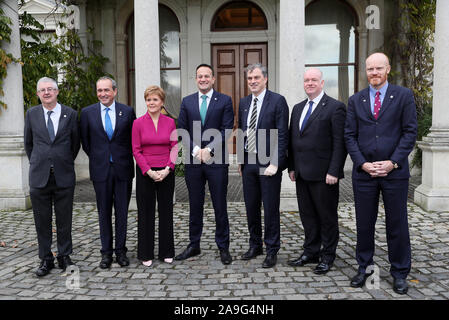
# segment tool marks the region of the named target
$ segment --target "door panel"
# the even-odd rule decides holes
[[[238,125],[238,105],[241,98],[249,95],[249,91],[247,87],[244,70],[249,64],[260,63],[267,67],[267,43],[261,44],[216,44],[212,45],[212,64],[216,79],[214,89],[224,94],[228,95],[232,98],[234,111],[234,130]],[[230,153],[235,153],[235,136],[230,137],[229,146]]]

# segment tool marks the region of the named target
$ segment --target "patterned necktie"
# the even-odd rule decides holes
[[[50,117],[53,112],[54,111],[48,111],[47,114],[48,114],[47,127],[49,135],[51,141],[52,143],[55,139],[55,133],[53,123]]]
[[[312,112],[313,103],[314,103],[313,101],[309,101],[309,107],[305,116],[302,123],[300,130],[302,132]]]
[[[374,107],[374,114],[373,114],[375,119],[377,120],[377,118],[378,118],[381,106],[380,93],[380,91],[377,91],[375,96]]]
[[[112,139],[113,131],[112,123],[110,117],[108,113],[110,110],[110,108],[106,108],[105,121],[105,130],[110,141]]]
[[[202,95],[201,97],[203,100],[200,109],[200,113],[202,124],[204,125],[207,112],[207,95]]]
[[[250,119],[250,123],[248,129],[247,148],[248,152],[256,152],[256,132],[257,112],[257,103],[258,99],[256,98],[255,98],[253,103],[253,107]]]

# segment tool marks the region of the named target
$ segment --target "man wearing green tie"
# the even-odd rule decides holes
[[[228,166],[226,144],[227,138],[233,129],[234,115],[231,97],[213,90],[215,79],[212,67],[206,64],[200,64],[196,70],[196,81],[199,91],[184,98],[182,102],[178,119],[178,132],[182,137],[187,154],[185,170],[185,179],[189,194],[190,209],[189,236],[190,241],[186,249],[174,259],[183,260],[201,254],[200,241],[203,225],[203,210],[205,194],[205,184],[208,183],[215,214],[216,224],[215,240],[220,252],[220,258],[223,264],[230,264],[232,260],[229,250],[229,225],[227,211],[227,204]]]

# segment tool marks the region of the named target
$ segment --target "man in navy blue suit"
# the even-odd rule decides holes
[[[384,201],[389,260],[391,265],[390,272],[394,279],[393,290],[399,294],[406,294],[408,289],[406,279],[411,267],[411,255],[407,211],[408,184],[410,175],[408,157],[415,145],[417,130],[416,108],[412,91],[406,88],[390,84],[387,80],[390,69],[389,58],[381,53],[374,53],[367,58],[366,63],[367,76],[370,86],[349,98],[345,130],[345,140],[347,148],[353,162],[353,171],[352,175],[356,215],[357,237],[356,258],[359,266],[357,275],[351,279],[351,287],[362,287],[369,275],[366,270],[373,264],[375,227],[378,211],[380,192]]]
[[[261,205],[263,202],[264,212],[264,225],[265,233],[264,240],[266,247],[266,257],[262,265],[265,269],[273,267],[277,261],[277,253],[280,248],[280,196],[282,172],[287,166],[288,134],[288,126],[289,110],[285,97],[266,89],[268,79],[266,67],[260,64],[251,64],[246,69],[247,84],[251,94],[241,99],[239,106],[239,125],[240,133],[245,132],[244,138],[238,141],[238,153],[239,171],[242,177],[244,197],[247,214],[248,226],[250,235],[249,242],[249,250],[241,256],[242,260],[250,260],[263,253],[261,218]],[[239,146],[242,141],[244,146]]]
[[[132,153],[131,136],[133,122],[136,118],[133,108],[116,102],[117,88],[115,81],[108,77],[101,77],[96,84],[96,91],[99,102],[82,109],[80,122],[82,146],[89,158],[89,166],[90,178],[93,182],[96,196],[99,219],[102,257],[99,268],[105,269],[110,267],[112,263],[113,245],[112,212],[112,207],[114,204],[115,220],[115,249],[116,261],[121,267],[129,265],[129,260],[126,255],[126,240],[128,209],[132,188],[132,181],[134,177],[134,165]]]
[[[190,243],[182,253],[175,257],[175,260],[183,260],[201,254],[200,242],[203,226],[203,217],[205,193],[205,183],[208,183],[215,214],[216,225],[215,240],[220,252],[220,258],[223,264],[229,264],[233,261],[229,251],[229,224],[227,210],[228,163],[228,153],[226,147],[226,141],[233,127],[234,115],[231,97],[212,90],[215,80],[212,67],[206,64],[200,64],[196,70],[196,81],[199,91],[184,98],[182,102],[178,119],[178,133],[183,137],[183,141],[187,154],[187,162],[185,166],[185,179],[189,194],[190,211],[189,232]],[[180,131],[184,131],[184,136]]]

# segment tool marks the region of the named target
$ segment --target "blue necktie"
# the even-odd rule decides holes
[[[106,108],[105,121],[105,130],[110,141],[112,138],[113,133],[112,122],[108,113],[109,110],[110,112],[110,108]],[[112,157],[112,153],[110,156],[110,160],[111,164],[113,162]]]
[[[207,111],[207,95],[202,95],[201,97],[203,100],[200,109],[200,113],[202,124],[204,125],[205,120]]]
[[[49,135],[51,141],[52,143],[55,139],[55,135],[53,123],[50,117],[53,112],[54,111],[48,111],[47,114],[48,114],[47,127]]]
[[[110,117],[108,113],[110,110],[109,108],[106,108],[105,121],[105,130],[108,136],[109,140],[113,139],[112,138],[113,132],[112,123]]]
[[[309,103],[309,108],[305,116],[301,126],[300,131],[302,132],[312,112],[313,103],[315,102],[311,101]]]

